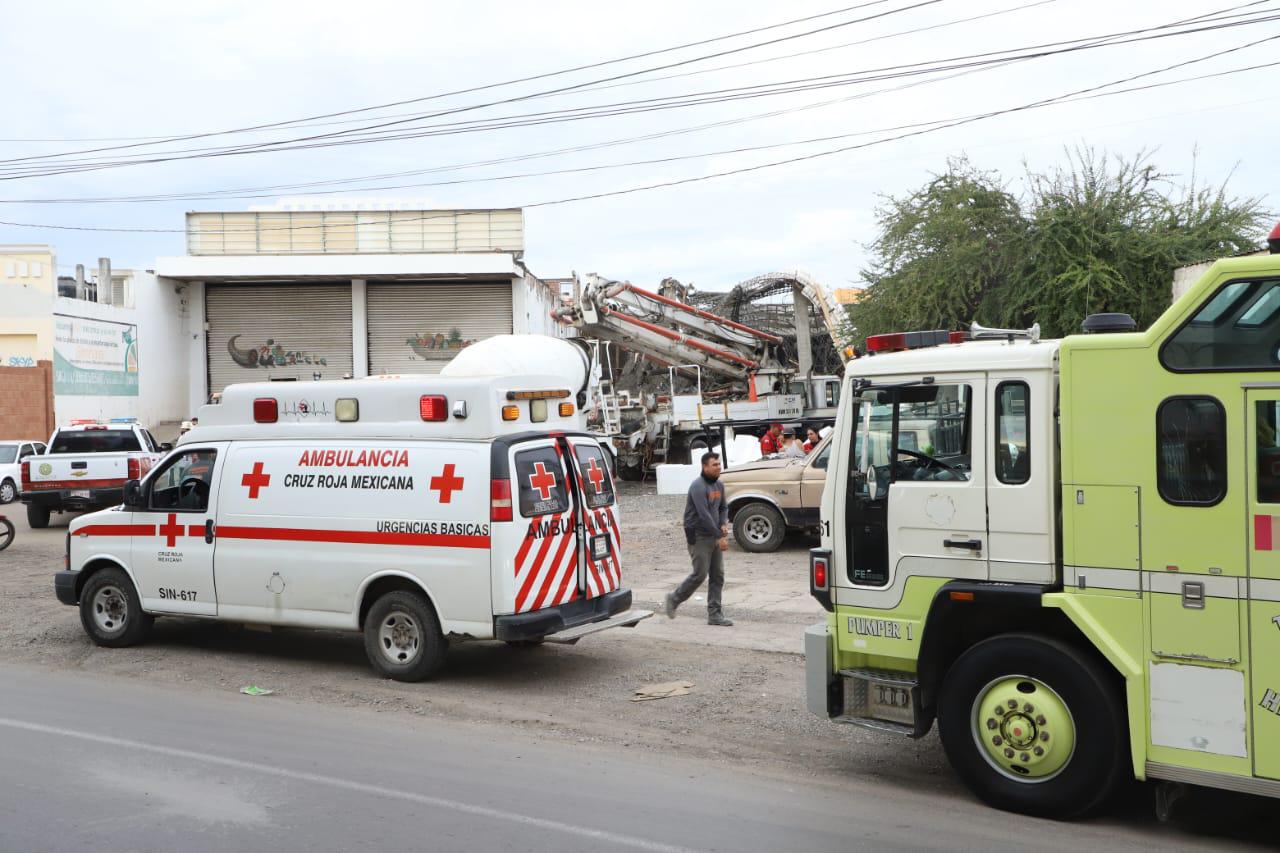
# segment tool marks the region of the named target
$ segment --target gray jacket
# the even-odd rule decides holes
[[[724,498],[724,489],[719,480],[710,483],[700,474],[690,486],[684,511],[683,523],[687,541],[691,543],[700,538],[719,538],[723,537],[722,526],[728,522],[727,507]]]

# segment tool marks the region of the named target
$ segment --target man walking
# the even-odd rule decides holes
[[[701,456],[701,476],[690,485],[683,516],[683,525],[693,568],[689,576],[672,592],[665,595],[665,612],[668,618],[674,618],[676,608],[690,597],[703,582],[709,579],[707,601],[709,625],[730,626],[734,623],[723,616],[721,599],[724,582],[723,553],[727,548],[728,517],[723,488],[718,480],[722,469],[719,454],[708,452]]]

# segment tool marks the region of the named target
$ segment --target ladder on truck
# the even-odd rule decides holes
[[[593,403],[601,413],[603,431],[605,435],[612,437],[621,434],[621,416],[619,400],[614,386],[613,373],[609,342],[595,339],[590,341],[592,353],[592,362],[596,380],[594,387]]]

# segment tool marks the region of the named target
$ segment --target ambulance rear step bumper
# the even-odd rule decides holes
[[[499,616],[494,619],[496,639],[506,641],[553,639],[552,635],[557,635],[580,627],[595,626],[629,610],[632,602],[632,594],[630,589],[620,589],[592,599],[583,599],[530,612]]]
[[[629,610],[604,621],[586,624],[545,637],[546,642],[572,644],[582,637],[615,627],[632,627],[642,620],[653,616],[653,611],[645,610]]]

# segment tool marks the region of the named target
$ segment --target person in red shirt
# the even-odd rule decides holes
[[[782,442],[781,438],[782,430],[782,424],[776,423],[771,425],[769,429],[761,439],[760,444],[762,456],[779,453],[782,449]]]

